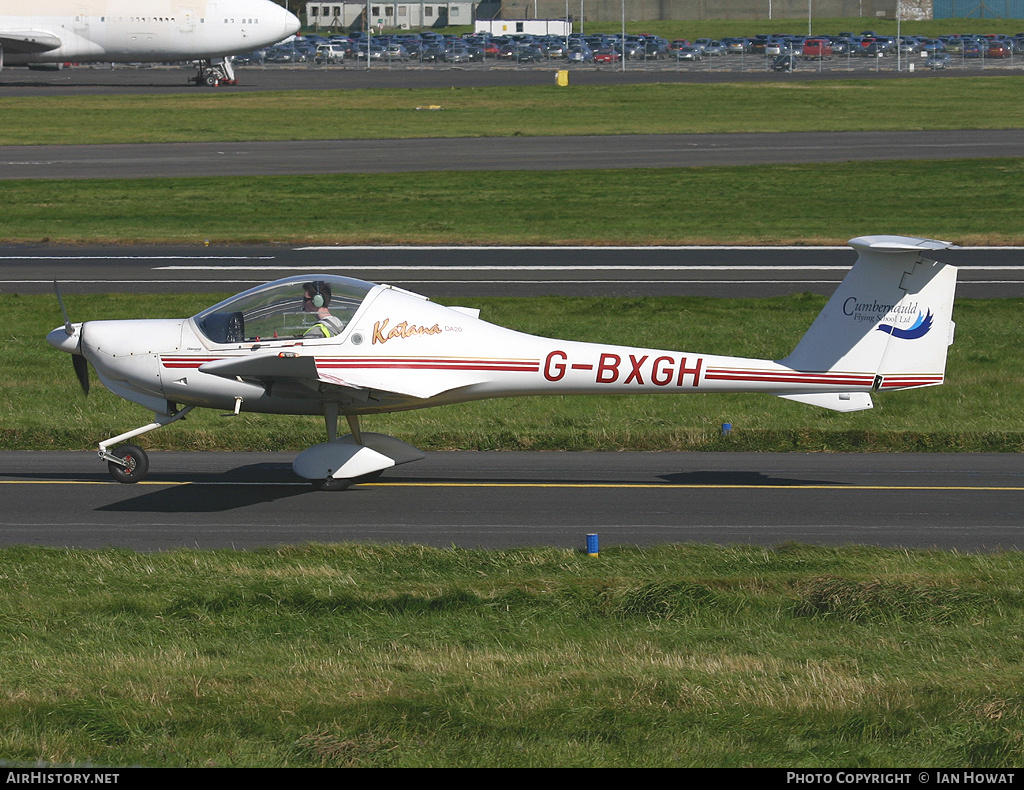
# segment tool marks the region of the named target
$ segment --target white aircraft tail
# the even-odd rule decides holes
[[[866,379],[873,376],[871,390],[883,391],[942,384],[948,347],[953,341],[952,311],[956,281],[955,267],[924,258],[922,253],[953,247],[950,242],[895,236],[866,236],[853,239],[848,243],[860,253],[856,262],[790,356],[779,362],[798,371],[811,372],[846,373]],[[863,391],[848,393],[794,394],[782,397],[842,411],[871,408],[870,396]]]

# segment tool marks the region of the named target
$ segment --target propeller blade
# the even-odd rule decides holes
[[[54,284],[55,292],[63,315],[65,320],[65,331],[68,336],[71,336],[74,332],[69,316],[62,299],[57,281],[55,279]]]
[[[87,397],[90,387],[90,382],[88,368],[88,363],[81,350],[82,336],[84,329],[84,324],[79,329],[77,349],[73,350],[60,346],[63,350],[70,351],[74,370],[83,392]],[[65,321],[64,327],[67,337],[75,336],[75,328],[72,324],[61,295],[58,283],[54,279],[54,290]]]
[[[88,363],[85,357],[79,354],[72,354],[71,357],[75,373],[84,393],[87,397],[90,387],[90,382],[88,368]]]

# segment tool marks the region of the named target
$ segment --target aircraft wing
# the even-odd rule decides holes
[[[261,383],[268,387],[280,382],[307,384],[312,396],[319,393],[321,385],[335,386],[347,390],[349,395],[355,396],[357,391],[362,392],[364,399],[368,390],[393,393],[420,398],[428,398],[445,391],[485,381],[487,377],[462,371],[453,372],[447,375],[437,375],[436,371],[416,373],[417,367],[415,362],[382,369],[374,373],[364,369],[346,371],[343,378],[326,371],[342,368],[336,360],[322,361],[320,368],[315,357],[274,353],[227,359],[203,364],[198,370],[203,373]]]
[[[58,48],[62,43],[60,38],[51,33],[43,31],[21,30],[6,30],[0,29],[0,46],[7,54],[30,54],[48,51]]]

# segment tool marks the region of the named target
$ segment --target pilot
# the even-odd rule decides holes
[[[318,318],[317,322],[304,333],[304,337],[331,337],[340,333],[344,327],[344,323],[338,318],[330,313],[328,307],[330,303],[332,294],[330,286],[326,282],[320,281],[304,283],[303,310],[307,312],[315,312]]]

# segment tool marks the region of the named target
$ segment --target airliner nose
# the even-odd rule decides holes
[[[277,10],[273,13],[278,13],[280,17],[280,23],[282,30],[281,39],[287,38],[297,33],[301,27],[301,22],[298,17],[283,7],[274,3],[270,3]]]

